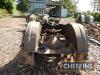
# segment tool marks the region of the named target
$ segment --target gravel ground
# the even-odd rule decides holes
[[[29,72],[26,73],[26,72],[21,73],[21,71],[25,71],[24,68],[29,66],[23,66],[23,59],[20,59],[19,55],[21,50],[20,47],[22,38],[23,30],[25,30],[25,20],[24,18],[20,18],[16,17],[18,18],[1,18],[0,21],[0,75],[30,75],[28,74]],[[94,44],[90,42],[89,45],[89,57],[88,55],[89,60],[94,61],[95,61],[95,65],[96,65],[95,69],[91,71],[85,71],[85,75],[100,75],[100,46],[99,46],[96,44]],[[36,75],[38,74],[34,74],[32,75]]]
[[[20,51],[20,46],[22,38],[22,32],[25,28],[25,20],[22,18],[3,18],[1,19],[0,20],[0,67],[1,69],[4,65],[5,67],[5,64],[7,64],[16,57],[16,56]]]
[[[90,44],[89,47],[89,57],[88,55],[89,60],[94,62],[95,64],[94,70],[90,71],[86,71],[86,75],[100,75],[100,46],[96,45],[98,44],[88,43]]]

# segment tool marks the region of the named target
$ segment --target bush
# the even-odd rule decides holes
[[[75,13],[74,14],[74,18],[77,18],[78,15],[82,13],[77,13],[79,12]]]
[[[20,12],[25,13],[29,11],[29,5],[30,7],[28,0],[19,0],[19,2],[17,6],[17,10],[22,11]]]
[[[11,2],[15,0],[1,0],[0,3],[0,7],[1,9],[5,9],[10,13],[12,13],[13,7],[13,3]]]
[[[8,12],[6,9],[0,9],[0,16],[8,16],[9,13]]]
[[[90,13],[94,18],[95,23],[96,22],[100,22],[100,12],[96,12],[94,13]]]

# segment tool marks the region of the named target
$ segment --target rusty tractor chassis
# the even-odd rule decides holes
[[[81,24],[75,23],[62,23],[58,22],[62,20],[55,18],[49,18],[47,22],[47,20],[43,20],[41,23],[42,26],[41,31],[41,39],[39,41],[39,46],[37,50],[35,51],[37,55],[35,55],[33,56],[37,59],[35,61],[39,62],[39,60],[37,60],[38,55],[42,55],[48,57],[46,58],[50,58],[49,60],[53,59],[51,60],[53,61],[54,57],[55,59],[55,56],[59,63],[60,62],[66,60],[68,61],[72,59],[72,57],[74,61],[83,61],[87,59],[88,53],[88,39],[84,28]],[[37,34],[35,33],[34,33],[35,35]],[[41,59],[43,58],[41,57],[40,57]],[[34,44],[36,43],[35,41]]]
[[[35,52],[34,57],[34,61],[38,66],[39,64],[44,65],[40,63],[45,62],[43,63],[48,62],[49,64],[52,63],[56,65],[55,67],[59,66],[57,65],[61,66],[61,64],[59,63],[66,61],[85,61],[87,59],[88,53],[88,40],[87,35],[84,28],[81,24],[77,23],[69,23],[65,20],[64,22],[60,22],[62,21],[61,18],[60,18],[56,16],[57,17],[48,17],[48,19],[46,20],[41,19],[41,24],[42,26],[40,34],[41,38],[42,39],[38,40],[39,46],[38,44],[38,48]],[[35,34],[33,31],[34,35],[37,35],[36,31]],[[29,30],[33,29],[31,28],[31,26]],[[34,42],[35,45],[37,42]],[[51,5],[49,4],[48,4],[49,6]],[[34,36],[36,37],[35,39],[38,37]],[[31,37],[30,35],[29,37]],[[53,64],[52,66],[54,66]]]

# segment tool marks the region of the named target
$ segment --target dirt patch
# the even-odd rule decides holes
[[[0,19],[0,68],[1,68],[11,61],[12,60],[13,60],[20,51],[20,46],[22,38],[22,32],[25,28],[25,19],[23,18],[4,18]]]

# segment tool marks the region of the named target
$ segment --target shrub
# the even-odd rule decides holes
[[[100,22],[100,12],[94,12],[96,13],[91,13],[89,14],[93,15],[94,19],[94,21],[99,22]]]
[[[8,16],[9,13],[8,12],[6,9],[0,9],[0,16]]]
[[[23,13],[27,12],[28,10],[29,12],[29,8],[30,4],[29,4],[28,0],[19,0],[19,2],[17,6],[17,10],[21,11]]]
[[[75,13],[74,14],[74,18],[77,18],[78,15],[82,13],[77,13],[79,12]]]

